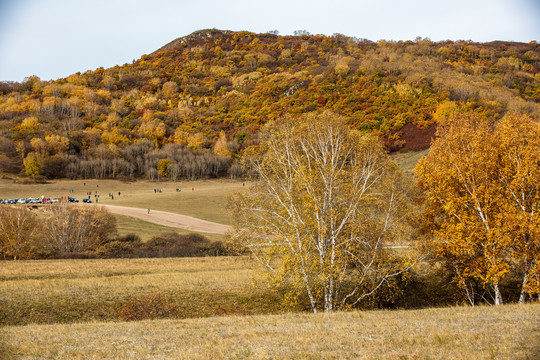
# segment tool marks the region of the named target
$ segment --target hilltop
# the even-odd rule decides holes
[[[422,150],[429,147],[438,120],[452,107],[474,111],[487,117],[498,118],[510,111],[520,111],[540,117],[540,46],[536,43],[452,41],[434,42],[419,37],[414,41],[370,41],[337,34],[333,36],[316,35],[284,36],[215,30],[202,30],[177,39],[129,64],[75,74],[55,81],[45,82],[31,75],[24,83],[0,83],[0,167],[4,172],[51,177],[108,177],[119,178],[168,176],[173,179],[240,175],[237,161],[247,147],[257,144],[257,132],[266,123],[284,115],[329,110],[346,117],[351,127],[379,135],[390,151]]]

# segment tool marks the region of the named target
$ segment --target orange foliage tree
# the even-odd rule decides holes
[[[538,293],[540,249],[538,245],[540,172],[538,160],[540,156],[540,130],[537,123],[522,115],[507,115],[494,126],[491,122],[469,112],[451,117],[439,125],[438,138],[433,144],[429,154],[418,163],[416,170],[420,186],[425,196],[425,224],[429,234],[428,246],[435,255],[444,260],[454,270],[454,280],[464,289],[471,304],[480,296],[473,284],[480,284],[482,289],[492,291],[484,292],[480,297],[487,301],[486,294],[491,293],[495,304],[503,304],[499,283],[513,270],[524,276],[520,301],[524,303],[526,294]]]

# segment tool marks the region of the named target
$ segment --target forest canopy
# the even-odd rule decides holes
[[[500,118],[509,111],[518,111],[538,120],[540,112],[540,48],[536,42],[529,43],[449,41],[435,42],[421,38],[411,41],[370,41],[336,34],[332,36],[301,34],[294,36],[213,30],[203,30],[173,41],[162,48],[131,63],[107,69],[100,68],[53,81],[43,81],[32,75],[22,83],[0,83],[0,168],[3,172],[31,176],[89,178],[122,178],[166,176],[173,179],[230,176],[240,176],[238,162],[246,148],[258,144],[258,133],[263,125],[284,116],[329,110],[346,118],[349,128],[373,133],[381,138],[388,151],[403,151],[427,148],[435,132],[436,124],[451,111],[473,112],[482,117]],[[168,164],[165,172],[158,169],[159,162]]]

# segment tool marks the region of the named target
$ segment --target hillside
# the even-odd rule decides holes
[[[470,110],[496,119],[508,111],[521,111],[540,118],[540,46],[534,41],[528,44],[504,42],[476,43],[471,41],[437,42],[419,38],[414,41],[372,41],[339,35],[329,36],[317,35],[285,36],[214,30],[202,30],[176,40],[130,64],[76,74],[49,83],[32,76],[22,83],[0,83],[0,171],[16,174],[43,175],[47,177],[120,178],[168,176],[173,179],[240,175],[238,160],[246,148],[257,143],[257,133],[264,124],[283,115],[328,110],[347,117],[351,127],[378,134],[390,152],[427,149],[434,134],[437,121],[450,106]]]

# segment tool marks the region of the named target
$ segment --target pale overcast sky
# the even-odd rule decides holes
[[[313,34],[331,35],[337,33],[373,40],[413,40],[418,36],[430,38],[434,41],[447,40],[471,40],[481,42],[500,40],[527,42],[533,40],[540,41],[540,0],[459,0],[449,1],[427,0],[335,0],[331,1],[313,0],[273,0],[268,1],[246,0],[151,0],[0,0],[0,81],[22,81],[26,76],[37,75],[43,80],[55,79],[79,72],[128,63],[144,54],[150,53],[174,39],[202,29],[215,28],[225,30],[246,30],[259,33],[277,29],[282,36],[292,34],[294,30],[306,30]]]

